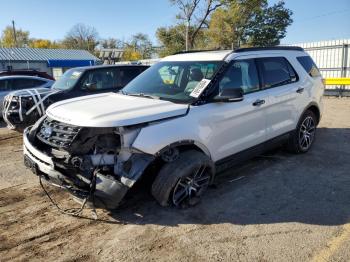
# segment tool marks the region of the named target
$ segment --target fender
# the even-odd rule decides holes
[[[207,147],[203,144],[197,141],[193,140],[181,140],[183,141],[178,141],[170,144],[166,146],[157,152],[155,155],[157,157],[171,148],[183,146],[193,146],[197,147],[211,159],[211,155]]]
[[[314,112],[317,118],[318,118],[318,122],[317,125],[320,122],[322,114],[319,106],[317,102],[313,101],[309,103],[302,112],[299,116],[299,118],[298,123],[300,119],[304,114],[307,110],[309,110],[310,107],[316,107],[318,111],[319,112]]]

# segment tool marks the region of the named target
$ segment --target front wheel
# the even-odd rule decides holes
[[[315,115],[312,111],[308,110],[303,114],[303,115],[299,121],[298,125],[295,131],[292,133],[288,142],[287,148],[290,152],[295,153],[304,153],[308,151],[311,147],[312,146],[315,139],[317,122]]]
[[[181,153],[178,159],[177,159],[172,162],[166,163],[161,169],[152,185],[152,194],[160,205],[164,206],[173,205],[179,207],[191,206],[197,204],[200,198],[206,190],[208,186],[212,181],[215,170],[213,162],[204,154],[194,150],[190,150]]]

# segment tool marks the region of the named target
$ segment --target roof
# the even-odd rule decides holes
[[[96,65],[92,66],[76,67],[73,69],[77,70],[87,70],[96,69],[116,67],[136,67],[143,68],[147,68],[151,67],[148,65],[130,64],[115,64],[113,65]]]
[[[54,82],[54,81],[49,79],[35,76],[15,75],[13,76],[0,76],[0,80],[13,79],[34,79],[41,80],[47,82]]]
[[[240,48],[233,51],[236,53],[246,52],[253,51],[273,51],[277,50],[290,51],[304,51],[304,49],[300,47],[296,46],[275,46],[271,47],[254,47]]]
[[[93,60],[95,61],[99,59],[85,50],[63,49],[51,49],[29,48],[0,48],[0,61],[2,60],[9,61],[7,60],[16,61],[37,61],[58,60]]]
[[[201,52],[199,51],[193,52],[189,52],[181,53],[165,57],[160,61],[217,61],[224,60],[227,56],[233,52],[232,50],[220,50],[216,51],[205,51]]]
[[[234,50],[226,50],[205,51],[198,50],[181,52],[164,58],[160,61],[217,61],[229,59],[236,53],[250,52],[259,51],[304,51],[303,48],[295,46],[277,46],[275,47],[257,47],[241,48]]]

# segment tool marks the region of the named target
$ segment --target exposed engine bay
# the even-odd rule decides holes
[[[121,200],[127,192],[141,176],[149,164],[154,160],[154,156],[139,152],[131,147],[133,142],[140,131],[140,127],[99,128],[85,127],[78,127],[53,120],[45,116],[36,123],[28,132],[27,137],[31,142],[35,141],[36,148],[45,154],[51,157],[55,165],[55,169],[62,175],[37,173],[45,178],[52,183],[64,187],[77,197],[81,199],[88,198],[93,198],[96,205],[104,208],[111,209],[117,207]],[[26,163],[27,167],[31,163]]]

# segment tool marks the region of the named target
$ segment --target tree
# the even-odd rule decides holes
[[[212,14],[208,34],[211,40],[211,46],[225,48],[236,48],[242,45],[245,46],[258,46],[277,45],[285,35],[286,29],[292,22],[291,16],[292,14],[291,10],[284,7],[284,2],[281,1],[271,7],[268,6],[267,0],[227,0],[224,6],[218,9]]]
[[[222,5],[221,1],[217,0],[169,0],[173,5],[177,5],[181,12],[177,15],[177,19],[181,21],[185,26],[185,49],[187,50],[193,48],[197,37],[201,29],[208,26],[208,20],[212,12]]]
[[[131,47],[126,47],[124,50],[122,57],[122,60],[125,61],[131,61],[140,60],[142,58],[142,54],[137,51],[133,50],[135,49]]]
[[[185,36],[183,33],[185,29],[185,25],[176,25],[178,26],[165,27],[161,27],[157,29],[156,34],[157,38],[160,43],[162,47],[161,52],[160,50],[159,56],[162,57],[176,53],[185,49]]]
[[[135,52],[138,52],[141,56],[142,59],[147,59],[151,58],[153,50],[152,45],[152,43],[149,38],[148,35],[142,33],[138,33],[138,34],[133,35],[131,41],[126,45],[130,48],[133,48]]]
[[[285,37],[286,33],[286,29],[293,21],[291,17],[292,11],[284,7],[285,4],[283,0],[270,7],[266,7],[262,10],[254,15],[247,23],[247,28],[245,31],[243,36],[247,44],[254,46],[274,46],[280,44],[280,40]]]
[[[80,23],[73,26],[70,30],[66,35],[62,43],[65,48],[74,49],[84,49],[93,52],[98,44],[99,44],[98,39],[98,34],[97,30],[93,27],[85,25]]]
[[[246,30],[248,21],[254,16],[254,14],[262,10],[267,4],[267,0],[227,0],[223,6],[215,11],[212,15],[209,27],[208,34],[211,40],[212,47],[220,48],[235,48],[245,43],[243,37],[245,29]]]
[[[118,39],[112,38],[107,38],[109,39],[104,39],[100,41],[100,43],[103,49],[104,48],[120,49],[124,47],[123,41],[122,41]]]
[[[156,34],[158,40],[162,47],[161,51],[159,52],[159,56],[162,57],[173,54],[177,52],[185,50],[185,39],[186,37],[184,33],[186,25],[182,24],[168,27],[161,27],[157,29]],[[194,43],[193,44],[192,48],[197,49],[207,49],[209,44],[208,41],[208,37],[205,31],[201,30],[197,35]],[[190,26],[189,31],[190,33],[196,29]]]
[[[16,43],[15,41],[14,34],[12,26],[7,26],[3,31],[1,37],[1,45],[4,47],[10,48],[11,47],[25,47],[28,45],[29,41],[29,31],[26,31],[19,29],[16,30]]]
[[[62,48],[62,44],[58,42],[54,41],[52,41],[45,39],[30,39],[29,43],[29,47],[34,48],[38,48],[55,49]]]

